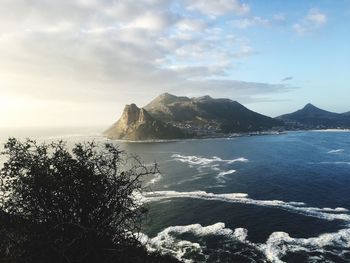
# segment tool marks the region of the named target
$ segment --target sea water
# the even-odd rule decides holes
[[[156,161],[161,172],[145,178],[143,183],[145,192],[140,199],[150,210],[143,228],[143,240],[150,250],[157,250],[173,255],[186,262],[350,262],[350,132],[306,131],[274,135],[212,139],[153,142],[131,142],[113,141],[130,154],[137,154],[147,165]],[[72,146],[75,142],[93,140],[99,143],[107,142],[105,138],[95,133],[51,135],[34,135],[38,140],[47,141],[61,139],[68,140],[67,145]]]

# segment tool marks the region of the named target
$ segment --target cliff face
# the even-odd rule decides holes
[[[131,104],[125,106],[123,113],[119,120],[115,123],[107,130],[103,133],[109,138],[114,139],[141,140],[158,139],[170,139],[185,138],[186,134],[179,129],[163,122],[159,120],[154,119],[146,110],[142,108],[138,108],[135,104]]]

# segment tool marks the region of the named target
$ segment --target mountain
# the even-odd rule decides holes
[[[327,111],[319,108],[309,103],[309,104],[305,105],[304,108],[292,113],[279,116],[277,119],[281,119],[288,125],[293,127],[312,128],[350,128],[350,113],[336,113]]]
[[[144,107],[154,118],[181,128],[190,132],[194,132],[199,135],[207,135],[213,133],[249,132],[269,129],[275,126],[283,126],[283,121],[268,117],[252,111],[235,101],[228,99],[215,99],[209,96],[197,97],[198,98],[179,97],[165,92],[156,98]]]
[[[131,105],[126,105],[122,114],[121,118],[108,129],[104,133],[108,138],[115,139],[139,140],[160,139],[170,139],[185,138],[186,134],[178,128],[174,127],[159,120],[155,119],[143,108],[139,108],[134,104],[129,104]]]

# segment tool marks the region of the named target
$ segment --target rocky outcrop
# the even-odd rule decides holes
[[[109,138],[114,139],[139,140],[164,139],[169,139],[186,138],[186,134],[178,128],[174,127],[159,120],[154,119],[144,108],[138,108],[135,104],[125,105],[121,118],[103,133]]]

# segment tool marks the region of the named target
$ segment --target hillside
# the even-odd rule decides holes
[[[345,113],[336,113],[327,111],[319,108],[309,103],[299,110],[295,112],[279,116],[277,118],[285,121],[288,125],[293,127],[312,128],[350,128],[350,116],[349,112]]]
[[[123,113],[120,119],[104,132],[104,135],[112,139],[142,140],[157,139],[170,139],[185,138],[186,134],[178,128],[174,127],[159,120],[154,119],[146,110],[142,108],[138,108],[135,104],[131,104],[125,106]]]
[[[248,109],[236,101],[228,99],[215,99],[208,96],[193,98],[175,96],[165,92],[156,98],[144,107],[154,118],[170,123],[179,127],[185,129],[199,133],[204,133],[210,131],[220,133],[243,132],[248,132],[266,130],[276,126],[284,125],[282,121],[271,118],[252,111]]]

